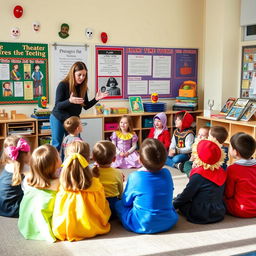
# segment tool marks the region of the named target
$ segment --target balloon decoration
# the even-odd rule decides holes
[[[106,32],[102,32],[101,35],[101,39],[103,43],[106,43],[108,39],[108,36]]]
[[[23,14],[23,7],[19,5],[18,5],[14,7],[13,12],[13,13],[16,18],[20,18]]]

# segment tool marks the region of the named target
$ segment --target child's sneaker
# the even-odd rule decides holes
[[[176,166],[174,167],[180,170],[181,172],[185,172],[183,171],[184,163],[180,162],[178,163],[177,163],[173,166]]]

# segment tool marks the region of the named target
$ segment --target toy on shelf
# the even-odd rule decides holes
[[[181,110],[185,110],[192,111],[197,110],[198,106],[198,100],[196,91],[196,87],[197,85],[195,81],[187,80],[189,81],[184,81],[180,86],[179,92],[179,96],[177,97],[176,98],[176,102],[173,106],[173,110],[177,110],[177,111]]]
[[[30,116],[37,119],[49,119],[50,117],[51,112],[47,107],[48,100],[47,97],[43,96],[39,98],[38,103],[38,108],[36,108],[34,109],[34,113]]]
[[[157,103],[159,98],[158,93],[152,93],[151,96],[151,102],[153,103]]]
[[[25,114],[20,114],[16,113],[16,110],[12,110],[11,113],[11,119],[23,119],[27,118],[27,115]]]
[[[104,105],[102,105],[99,103],[98,102],[95,106],[96,114],[103,114],[104,109]]]
[[[116,108],[111,108],[111,114],[127,114],[128,112],[128,108],[122,107],[118,107]]]
[[[1,111],[0,109],[0,120],[4,120],[8,119],[8,112],[7,114],[3,108]]]

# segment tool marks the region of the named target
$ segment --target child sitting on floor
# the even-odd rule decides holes
[[[123,177],[122,173],[118,170],[111,167],[112,162],[115,161],[116,156],[116,150],[115,146],[112,142],[105,140],[96,143],[93,149],[92,156],[93,159],[96,163],[92,171],[94,176],[99,178],[104,188],[106,198],[109,203],[111,211],[111,216],[114,217],[116,216],[115,211],[115,206],[114,208],[116,202],[121,199],[121,197],[123,190]]]
[[[57,172],[61,165],[59,154],[55,147],[48,144],[45,144],[34,150],[31,157],[30,166],[30,172],[27,176],[27,183],[28,185],[25,190],[23,198],[21,202],[19,214],[18,227],[21,233],[26,239],[39,240],[45,240],[53,243],[56,239],[51,228],[53,209],[57,191],[59,186],[59,180],[57,177]]]
[[[226,140],[228,137],[228,132],[225,127],[219,126],[212,126],[210,129],[209,134],[209,138],[215,138],[221,145],[221,147],[225,154],[225,156],[223,164],[221,166],[225,171],[227,168],[227,163],[229,159],[228,154],[228,147],[223,145]]]
[[[151,139],[147,138],[142,143],[140,151],[140,160],[144,167],[134,172],[129,175],[126,187],[121,200],[116,203],[116,211],[124,227],[129,230],[138,233],[153,233],[162,232],[171,229],[176,223],[178,219],[177,214],[172,205],[173,191],[173,181],[169,170],[163,167],[166,160],[167,153],[165,148],[161,142],[156,139]]]
[[[252,158],[256,148],[256,143],[255,139],[251,136],[242,132],[239,132],[231,137],[230,144],[230,155],[236,160],[234,164],[230,165],[227,169],[227,179],[225,189],[225,199],[227,210],[229,213],[235,216],[245,218],[251,218],[256,217],[256,160]]]
[[[116,147],[116,159],[112,166],[115,168],[137,168],[141,167],[141,165],[138,159],[138,154],[136,150],[137,146],[138,137],[134,131],[133,130],[132,120],[130,116],[129,116],[123,115],[125,116],[122,116],[119,122],[119,129],[113,132],[111,137],[110,138],[112,142]]]
[[[29,170],[28,164],[30,159],[30,147],[26,140],[19,136],[14,135],[10,135],[4,140],[3,147],[4,149],[1,157],[0,164],[1,175],[0,176],[0,216],[11,217],[19,217],[19,211],[20,203],[23,197],[22,184],[24,176]]]
[[[191,126],[193,122],[193,116],[186,111],[179,111],[175,116],[175,124],[176,128],[173,134],[170,147],[169,149],[169,153],[167,158],[166,165],[173,167],[177,166],[178,163],[187,161],[190,157],[190,154],[192,150],[192,145],[194,142],[194,137],[195,139],[194,133],[191,127]]]
[[[182,193],[175,198],[173,204],[175,209],[179,209],[181,213],[185,216],[188,221],[199,224],[204,224],[217,222],[223,219],[226,211],[223,199],[223,194],[227,173],[220,166],[224,159],[224,153],[219,143],[213,139],[198,140],[193,146],[193,154],[195,158],[196,168],[192,169],[189,181]]]
[[[166,125],[167,121],[166,113],[162,112],[154,116],[153,120],[154,122],[154,127],[150,129],[150,131],[148,137],[149,138],[153,138],[157,139],[163,143],[167,151],[168,151],[170,144],[170,134]]]
[[[82,141],[74,141],[67,146],[65,154],[66,158],[62,166],[63,166],[60,177],[60,188],[57,194],[52,221],[52,229],[55,236],[60,240],[76,241],[95,236],[99,234],[104,234],[110,232],[110,225],[108,221],[111,214],[108,202],[105,198],[104,189],[98,178],[93,177],[88,163],[90,154],[89,144]]]
[[[68,144],[72,143],[71,142],[79,140],[79,141],[83,140],[78,135],[82,132],[83,128],[80,118],[76,116],[72,116],[65,120],[63,125],[65,129],[68,134],[63,140],[61,147],[61,156],[62,160],[64,160],[65,150]]]
[[[179,163],[177,164],[177,168],[182,172],[184,172],[189,178],[190,171],[191,171],[194,159],[193,155],[192,155],[189,160],[184,163]],[[210,128],[206,126],[199,128],[197,138],[195,139],[199,140],[203,139],[207,139],[209,135],[209,130]]]

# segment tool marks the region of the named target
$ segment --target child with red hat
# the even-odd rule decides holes
[[[171,167],[175,167],[176,166],[180,163],[182,163],[188,160],[189,160],[192,149],[192,146],[194,142],[195,136],[193,130],[191,126],[194,120],[193,116],[186,111],[181,111],[175,114],[175,123],[176,129],[175,129],[171,140],[171,144],[169,150],[168,156],[165,164]]]
[[[224,187],[227,175],[223,168],[220,167],[224,160],[225,154],[217,140],[213,138],[211,139],[206,139],[195,142],[192,149],[192,153],[195,158],[195,162],[197,167],[191,170],[189,181],[182,193],[175,198],[173,204],[176,209],[179,209],[182,214],[186,217],[188,221],[199,224],[204,224],[217,222],[223,219],[226,211],[223,199]]]

